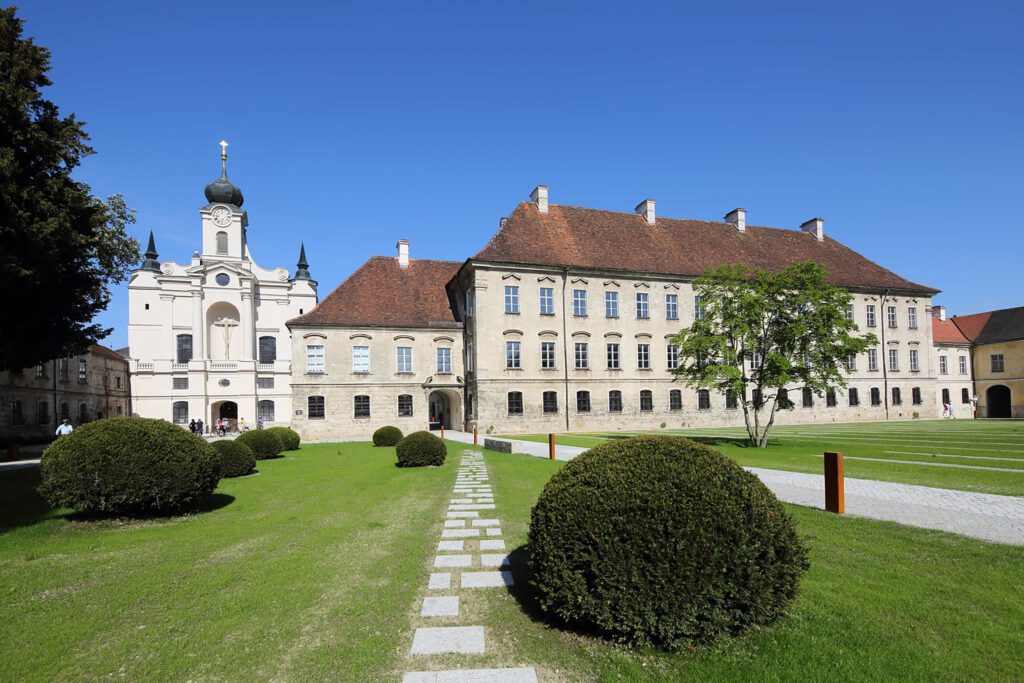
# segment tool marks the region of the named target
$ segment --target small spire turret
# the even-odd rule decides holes
[[[147,248],[144,254],[145,259],[139,269],[155,272],[160,272],[160,268],[158,260],[157,261],[159,255],[156,250],[153,231],[151,230],[149,234],[149,238]]]
[[[311,276],[308,268],[309,264],[308,264],[304,248],[304,243],[302,243],[300,247],[300,253],[297,265],[297,269],[295,273],[294,280],[311,280]]]

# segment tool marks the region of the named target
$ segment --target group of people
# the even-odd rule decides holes
[[[956,419],[955,410],[954,405],[950,402],[943,402],[943,411],[942,416],[946,419]]]
[[[216,423],[210,430],[211,434],[217,436],[226,436],[229,432],[240,433],[249,429],[247,428],[244,417],[238,419],[234,426],[229,418],[218,418]],[[193,433],[201,436],[205,434],[207,428],[202,419],[198,420],[194,419],[189,422],[189,429]],[[264,422],[261,416],[257,421],[257,429],[263,429]]]

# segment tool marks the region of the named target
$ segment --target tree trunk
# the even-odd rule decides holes
[[[778,401],[777,393],[772,404],[769,421],[760,436],[758,446],[760,448],[765,448],[767,443],[767,437],[770,429],[774,422]]]

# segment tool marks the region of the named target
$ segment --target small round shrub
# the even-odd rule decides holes
[[[446,446],[442,440],[428,431],[418,431],[407,436],[398,443],[396,449],[398,467],[442,466],[446,456]]]
[[[247,431],[237,437],[236,441],[249,447],[257,460],[269,459],[276,457],[283,449],[283,445],[280,438],[269,430],[265,429],[263,430],[253,430]]]
[[[403,439],[403,433],[399,428],[392,426],[387,426],[377,429],[373,434],[372,439],[374,446],[397,446],[399,442]]]
[[[82,512],[121,515],[139,515],[183,512],[196,509],[216,487],[220,477],[220,466],[217,451],[203,439],[178,426],[162,420],[133,417],[102,419],[77,427],[71,434],[58,438],[43,453],[40,465],[41,484],[39,492],[52,506],[69,508]]]
[[[282,443],[283,451],[289,451],[298,450],[301,442],[300,435],[294,430],[288,427],[278,426],[265,430],[278,436]]]
[[[252,450],[246,445],[235,440],[220,440],[212,443],[219,456],[222,477],[237,477],[246,475],[252,472],[255,467],[256,459]]]
[[[627,439],[598,446],[573,460],[548,481],[532,511],[529,539],[530,563],[542,610],[568,623],[622,642],[670,648],[709,643],[720,637],[772,622],[784,615],[797,594],[799,580],[809,566],[807,551],[789,514],[771,491],[757,478],[714,449],[684,438],[660,436]]]

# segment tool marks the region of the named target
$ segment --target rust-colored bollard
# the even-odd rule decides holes
[[[843,456],[842,452],[825,452],[824,457],[825,479],[825,510],[838,514],[843,514],[845,509],[844,490]]]
[[[549,440],[548,438],[549,446],[549,460],[555,460],[556,449],[555,440],[555,433],[549,433]]]
[[[445,437],[445,429],[443,423],[440,428],[440,438],[443,440]]]
[[[478,446],[478,433],[477,428],[478,427],[474,426],[473,431],[473,442],[474,446]]]

